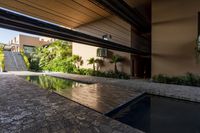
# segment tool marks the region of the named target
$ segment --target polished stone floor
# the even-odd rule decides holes
[[[53,93],[40,88],[36,85],[32,84],[25,80],[13,75],[36,75],[39,73],[25,72],[14,72],[6,74],[0,74],[0,128],[2,133],[12,132],[35,133],[68,133],[75,132],[93,133],[97,132],[114,133],[138,133],[142,132],[138,130],[111,119],[103,115],[105,113],[123,104],[144,93],[148,93],[153,94],[170,97],[192,101],[200,102],[200,88],[198,87],[183,86],[177,85],[170,85],[157,83],[153,83],[149,81],[141,80],[122,80],[105,78],[88,76],[83,76],[71,74],[57,73],[44,73],[48,75],[81,81],[96,84],[81,88],[76,88],[68,93],[60,94]],[[44,74],[43,72],[38,74]],[[64,97],[59,95],[64,95]]]
[[[81,105],[57,94],[44,89],[40,89],[38,86],[31,83],[23,79],[13,75],[0,75],[0,132],[3,133],[83,133],[142,133],[142,132],[112,119],[107,117],[100,113],[94,110]],[[103,93],[108,92],[105,87],[103,92],[98,94],[91,100],[93,106],[93,102],[96,103],[94,99],[98,100],[98,95],[103,95]],[[99,107],[102,112],[107,111],[107,104],[104,108],[103,103]],[[90,90],[95,92],[90,94],[93,95],[100,91],[96,90]],[[112,92],[110,93],[110,100],[112,100]],[[122,97],[121,102],[125,102]],[[83,99],[78,99],[81,100],[87,99],[83,97]],[[100,89],[102,87],[96,87]],[[113,99],[114,100],[118,99]]]
[[[104,114],[109,112],[118,107],[139,96],[143,94],[144,93],[137,92],[132,89],[129,89],[125,87],[120,87],[111,85],[103,84],[93,84],[91,85],[77,88],[69,89],[64,90],[66,91],[58,92],[59,94],[68,98],[74,101],[86,106],[99,112]]]
[[[138,79],[131,80],[127,80],[115,79],[98,77],[88,76],[77,75],[73,74],[57,73],[51,73],[47,74],[50,75],[58,77],[62,77],[64,78],[78,80],[84,82],[96,83],[113,85],[116,86],[123,88],[128,88],[133,90],[137,92],[146,93],[164,96],[180,99],[198,102],[200,102],[200,87],[186,86],[178,85],[166,84],[158,83],[154,83],[148,80],[136,80]]]

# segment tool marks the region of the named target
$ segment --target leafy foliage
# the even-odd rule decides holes
[[[70,80],[67,80],[59,78],[59,79],[54,77],[48,76],[28,76],[24,78],[26,78],[26,80],[27,80],[35,83],[39,85],[43,88],[45,89],[46,88],[53,91],[62,92],[64,89],[65,91],[69,90],[74,87],[79,87],[84,85],[85,84],[75,82]]]
[[[73,72],[74,74],[87,75],[101,77],[115,78],[122,79],[130,79],[130,76],[125,73],[121,72],[116,73],[112,71],[106,72],[97,71],[93,71],[93,69],[86,69],[80,68],[82,69],[79,69]]]
[[[192,74],[193,73],[187,73],[186,75],[182,76],[178,76],[170,77],[166,75],[160,74],[153,77],[153,81],[155,82],[162,83],[170,84],[185,85],[192,86],[196,86],[200,87],[200,76]]]
[[[101,59],[90,58],[88,61],[88,65],[89,64],[93,65],[93,71],[97,70],[98,71],[100,67],[104,65],[104,61]],[[95,65],[96,63],[96,67]]]
[[[30,65],[30,70],[35,71],[40,71],[41,69],[39,65],[40,61],[39,49],[41,48],[36,48],[34,53],[31,53],[28,59],[29,59]]]
[[[83,75],[87,75],[104,77],[117,78],[128,79],[129,77],[127,74],[118,72],[119,73],[111,72],[100,72],[98,71],[99,67],[103,65],[103,60],[100,59],[90,58],[87,63],[93,65],[93,69],[88,69],[80,68],[80,67],[83,63],[82,57],[78,55],[72,55],[72,46],[68,42],[59,40],[49,45],[44,47],[40,47],[36,48],[35,52],[31,54],[29,60],[31,64],[30,69],[33,71],[41,71],[39,70],[63,72],[78,74]],[[114,62],[120,62],[118,61],[122,59],[120,58]],[[97,65],[97,69],[95,65],[95,63]]]
[[[120,72],[116,73],[112,71],[105,72],[95,71],[97,72],[93,73],[93,76],[104,77],[112,78],[125,79],[130,79],[130,75],[129,77],[126,73]]]
[[[113,55],[111,58],[110,63],[114,64],[114,69],[115,73],[118,73],[117,63],[125,61],[124,60],[124,58],[118,55]]]
[[[3,72],[5,67],[4,61],[4,58],[3,47],[0,47],[0,67],[2,70]]]
[[[28,57],[26,56],[24,52],[20,52],[24,60],[26,66],[29,71],[30,68],[30,63]]]
[[[72,58],[72,61],[77,68],[79,69],[81,65],[82,66],[83,65],[83,61],[81,56],[77,55],[72,55],[71,60]]]
[[[36,48],[35,53],[33,53],[29,59],[31,63],[31,70],[39,71],[40,70],[58,71],[68,72],[68,71],[70,72],[73,66],[72,62],[67,58],[70,58],[72,55],[72,45],[65,41],[58,40],[47,46],[41,47]]]
[[[100,59],[96,59],[95,62],[97,64],[96,68],[97,72],[101,66],[104,66],[104,60]]]
[[[93,71],[95,71],[95,58],[91,58],[88,60],[88,64],[91,64],[93,67]]]

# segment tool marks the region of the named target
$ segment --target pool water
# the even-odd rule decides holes
[[[112,111],[105,115],[136,128],[148,133],[200,133],[200,104],[192,102],[170,98],[151,95],[146,94],[134,100],[119,108]]]
[[[30,82],[38,85],[42,88],[46,89],[60,93],[67,91],[65,90],[69,91],[73,89],[74,88],[78,87],[82,87],[87,85],[89,84],[84,83],[76,82],[78,81],[69,80],[61,78],[54,77],[52,76],[41,75],[37,76],[21,76],[21,77],[26,79],[26,80]]]

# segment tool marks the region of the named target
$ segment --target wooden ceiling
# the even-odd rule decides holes
[[[127,4],[133,8],[143,5],[144,5],[150,2],[150,0],[124,0]]]
[[[106,17],[112,15],[102,7],[94,2],[94,0],[0,0],[0,5],[1,7],[16,11],[17,12],[31,16],[37,18],[44,20],[64,26],[70,28],[75,28],[84,24],[86,24]]]

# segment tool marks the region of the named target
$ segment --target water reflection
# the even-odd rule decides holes
[[[47,76],[41,75],[39,76],[29,76],[23,77],[27,80],[33,83],[38,85],[43,88],[58,92],[61,92],[67,89],[68,90],[78,87],[86,86],[87,84],[80,83],[75,81],[63,79],[50,76]]]
[[[26,79],[27,80],[33,83],[37,84],[43,88],[45,88],[53,91],[67,98],[86,106],[95,110],[99,112],[105,113],[110,111],[112,110],[121,104],[130,99],[139,95],[141,94],[134,91],[135,90],[123,88],[120,87],[103,84],[90,84],[90,85],[69,80],[48,76],[27,76]]]

